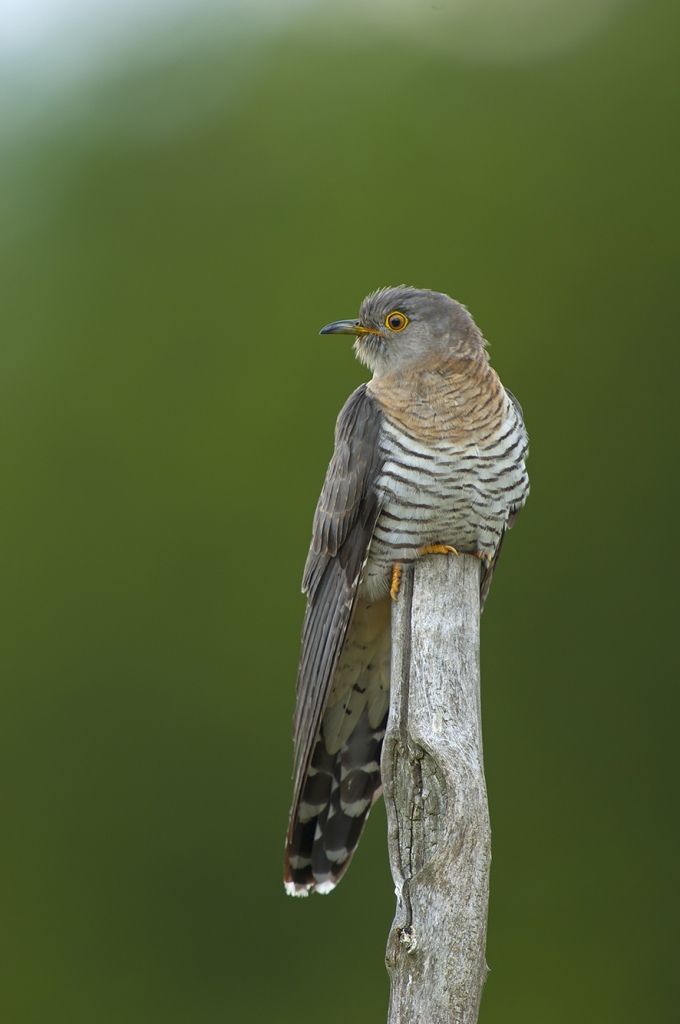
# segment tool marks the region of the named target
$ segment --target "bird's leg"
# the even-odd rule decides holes
[[[477,558],[482,561],[487,569],[491,566],[493,559],[493,552],[476,551],[472,552],[473,556]]]
[[[435,553],[444,554],[454,553],[457,557],[459,553],[452,545],[435,544],[425,546],[418,549],[418,554],[422,555]]]
[[[453,553],[458,557],[459,553],[452,545],[435,544],[425,546],[418,549],[418,555],[433,554],[446,554]],[[390,593],[391,598],[396,601],[400,588],[402,573],[402,562],[395,562],[393,566]]]
[[[402,575],[402,562],[395,562],[392,569],[392,573],[390,593],[392,600],[396,601],[397,599],[400,587]]]

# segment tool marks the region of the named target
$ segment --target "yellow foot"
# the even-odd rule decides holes
[[[451,545],[436,544],[432,545],[428,545],[423,547],[418,550],[418,555],[433,554],[431,553],[447,554],[452,553],[458,556],[459,552]]]
[[[485,564],[486,568],[490,568],[493,560],[493,552],[476,551],[472,553],[472,554],[481,561]]]
[[[397,599],[400,587],[402,574],[402,562],[395,562],[393,566],[390,593],[392,600],[396,601]]]

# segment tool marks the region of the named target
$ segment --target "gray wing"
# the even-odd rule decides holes
[[[506,531],[514,526],[522,505],[520,505],[515,508],[511,509],[509,516],[502,534],[491,565],[482,572],[481,580],[480,609],[483,610],[488,594],[494,572],[499,560]],[[516,397],[509,389],[505,388],[506,393],[515,407],[519,415],[520,423],[524,426],[523,408]]]
[[[294,717],[295,779],[292,821],[308,768],[334,674],[350,623],[376,520],[380,509],[374,485],[382,464],[378,442],[381,419],[379,407],[367,392],[365,383],[352,394],[340,413],[336,426],[334,450],[314,518],[312,540],[303,576],[303,591],[309,595],[302,633],[302,649],[297,684],[297,701]]]

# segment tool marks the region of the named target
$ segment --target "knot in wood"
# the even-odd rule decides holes
[[[410,953],[414,952],[417,947],[417,938],[415,930],[412,925],[408,925],[399,930],[399,941],[404,948],[405,952]]]

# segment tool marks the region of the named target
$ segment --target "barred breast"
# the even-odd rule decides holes
[[[382,404],[383,424],[379,442],[384,463],[377,485],[382,507],[375,529],[361,591],[374,599],[388,590],[393,562],[416,559],[419,547],[434,544],[452,545],[461,553],[482,553],[493,559],[510,516],[524,504],[529,489],[525,463],[528,442],[519,405],[502,386],[496,374],[485,361],[473,366],[454,364],[447,371],[422,372],[419,387],[393,382],[371,382]],[[407,393],[408,401],[400,400]]]

